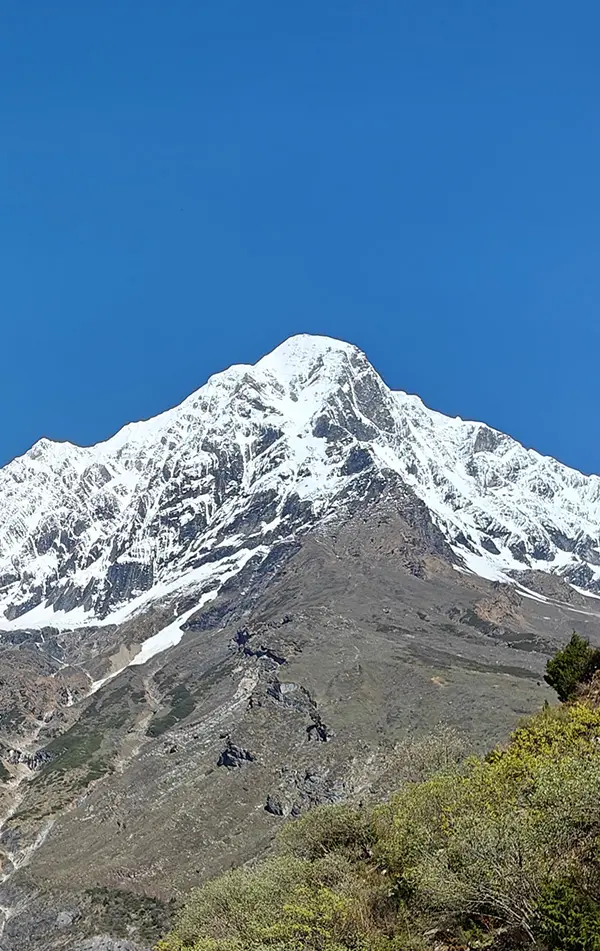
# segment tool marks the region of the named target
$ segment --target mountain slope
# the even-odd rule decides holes
[[[320,802],[375,800],[395,783],[396,748],[412,735],[428,735],[442,724],[457,728],[480,749],[505,737],[519,716],[535,709],[549,692],[542,679],[547,658],[575,628],[600,646],[600,602],[597,597],[598,482],[528,450],[481,424],[451,420],[425,408],[418,398],[390,391],[358,349],[325,338],[299,337],[288,341],[253,367],[235,367],[216,376],[188,400],[154,420],[128,426],[109,441],[89,449],[43,442],[0,472],[0,556],[2,560],[0,666],[0,947],[8,951],[130,947],[144,951],[168,924],[172,902],[206,877],[265,853],[283,816],[298,816]]]

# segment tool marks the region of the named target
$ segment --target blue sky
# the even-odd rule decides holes
[[[390,385],[420,394],[429,405],[452,415],[481,419],[584,471],[600,471],[599,396],[600,209],[599,8],[594,2],[443,0],[325,0],[200,3],[189,0],[104,0],[103,4],[68,0],[5,0],[0,13],[1,405],[0,462],[20,453],[41,436],[87,443],[106,437],[128,420],[150,416],[179,401],[214,372],[233,362],[251,362],[293,332],[317,332],[349,339],[362,347]]]

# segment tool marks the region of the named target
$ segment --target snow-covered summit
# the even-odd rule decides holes
[[[252,366],[235,366],[215,375],[180,405],[151,420],[127,425],[108,441],[86,448],[44,440],[0,471],[0,623],[16,625],[92,623],[172,588],[193,583],[213,592],[239,566],[266,558],[272,544],[300,533],[331,513],[367,469],[401,478],[424,501],[454,550],[472,570],[491,576],[530,567],[559,573],[581,588],[600,593],[600,478],[581,474],[481,424],[448,418],[427,408],[418,397],[390,391],[357,347],[324,336],[295,335]]]
[[[361,354],[360,350],[353,345],[339,340],[323,336],[303,334],[290,337],[270,353],[261,358],[256,365],[257,370],[273,374],[282,383],[289,384],[296,380],[308,380],[310,374],[322,369],[331,381],[336,371],[347,361]]]

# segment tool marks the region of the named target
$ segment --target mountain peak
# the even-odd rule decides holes
[[[337,339],[319,335],[299,334],[288,338],[257,362],[256,368],[272,373],[282,382],[289,382],[293,379],[307,375],[318,363],[329,362],[337,363],[357,355],[364,356],[356,346]]]
[[[511,438],[479,424],[450,419],[428,409],[418,398],[390,391],[357,346],[332,338],[301,333],[288,339],[252,366],[236,365],[216,375],[180,405],[151,420],[129,424],[107,442],[86,449],[42,440],[25,456],[0,471],[0,616],[14,624],[93,623],[174,587],[194,584],[215,595],[223,581],[253,558],[265,557],[278,543],[290,541],[365,492],[370,478],[378,492],[386,485],[404,484],[426,508],[458,558],[472,571],[505,580],[517,571],[538,570],[559,574],[578,587],[600,595],[600,482],[527,450]]]

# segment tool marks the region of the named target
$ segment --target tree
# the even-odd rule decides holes
[[[574,632],[569,642],[564,649],[557,652],[547,663],[545,680],[557,693],[562,703],[573,698],[581,684],[588,682],[596,671],[600,668],[600,651],[591,647],[588,641]]]

